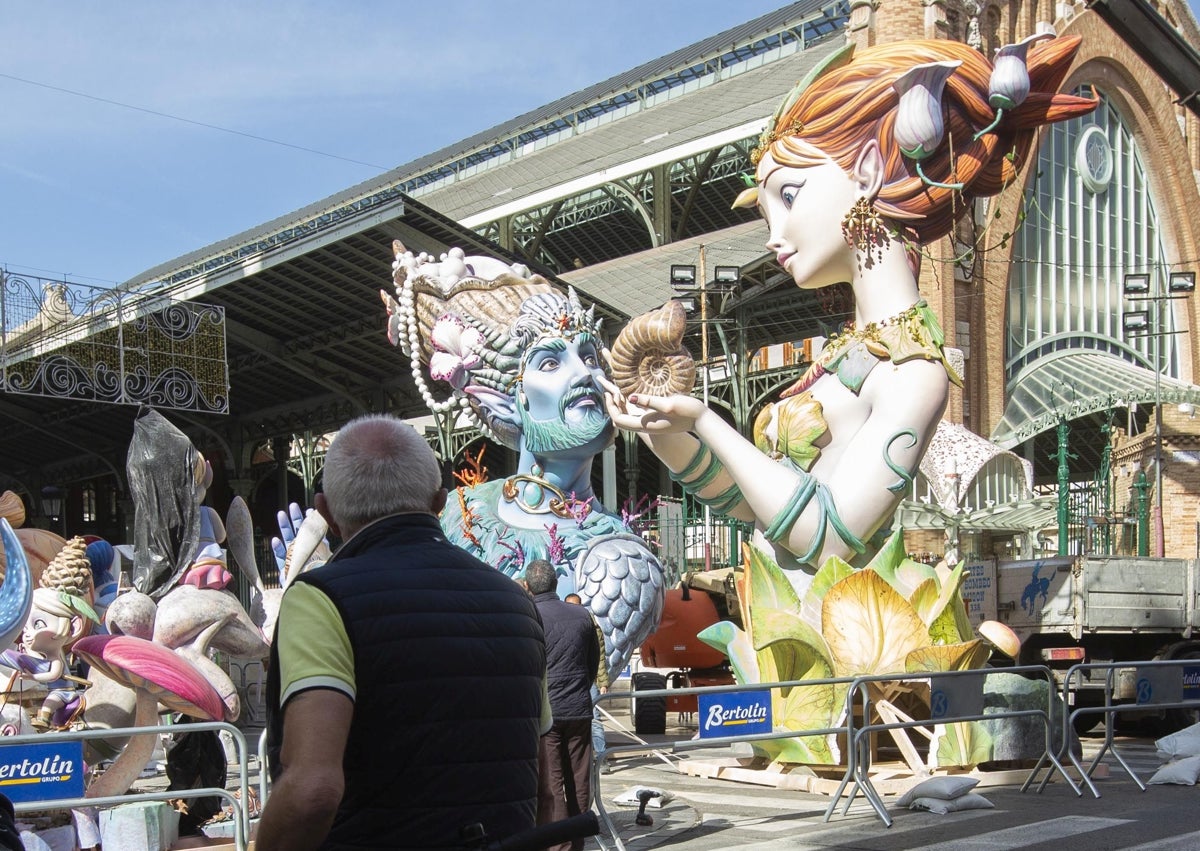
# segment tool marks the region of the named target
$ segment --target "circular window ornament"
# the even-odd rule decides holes
[[[1081,134],[1076,147],[1076,167],[1087,190],[1095,195],[1106,191],[1111,180],[1113,171],[1113,155],[1105,132],[1099,126],[1091,125]]]

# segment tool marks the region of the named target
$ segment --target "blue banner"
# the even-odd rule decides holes
[[[82,797],[84,792],[83,742],[77,740],[42,743],[25,743],[0,746],[0,791],[15,803],[35,802]]]
[[[1194,666],[1190,665],[1183,667],[1182,684],[1182,695],[1184,701],[1200,700],[1200,666]]]
[[[700,724],[699,738],[710,738],[740,736],[772,732],[771,696],[769,691],[698,694],[698,704]]]

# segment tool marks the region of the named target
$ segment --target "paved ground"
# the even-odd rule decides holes
[[[621,846],[632,851],[661,847],[695,849],[699,851],[781,849],[861,849],[865,851],[906,851],[912,849],[991,851],[1026,849],[1033,851],[1105,851],[1110,848],[1143,851],[1193,851],[1200,848],[1200,793],[1195,787],[1151,786],[1143,793],[1110,757],[1104,761],[1095,781],[1101,796],[1098,800],[1086,791],[1079,797],[1058,777],[1041,792],[1020,793],[1018,783],[981,786],[976,790],[994,804],[994,808],[942,815],[896,808],[886,799],[894,824],[889,829],[860,796],[845,813],[841,806],[826,823],[827,796],[680,774],[680,763],[712,757],[693,753],[678,757],[649,755],[623,759],[601,779],[601,793],[614,817]],[[670,792],[674,798],[660,810],[647,809],[655,823],[647,828],[634,824],[636,810],[611,804],[614,797],[640,785]],[[1117,747],[1145,781],[1160,765],[1150,738],[1121,738]],[[1094,755],[1101,741],[1096,736],[1084,738],[1084,756]],[[588,848],[618,848],[611,836],[590,841]]]
[[[888,829],[862,797],[824,821],[830,797],[769,786],[691,776],[680,771],[685,765],[737,756],[732,749],[672,753],[647,747],[635,755],[623,755],[601,779],[599,791],[616,827],[616,837],[602,836],[588,841],[588,849],[693,849],[697,851],[766,851],[772,849],[867,851],[907,851],[912,848],[939,851],[1105,851],[1125,848],[1140,851],[1194,851],[1200,848],[1200,792],[1196,787],[1152,786],[1142,793],[1110,756],[1095,780],[1102,798],[1096,799],[1088,791],[1077,797],[1059,777],[1042,792],[1020,793],[1017,783],[982,785],[977,789],[995,808],[942,815],[898,809],[887,799],[894,824]],[[1151,735],[1118,738],[1118,749],[1145,781],[1159,766]],[[637,807],[619,807],[612,799],[641,786],[668,792],[671,798],[662,808],[648,808],[653,825],[635,825]],[[667,736],[647,737],[651,744],[690,739],[695,731],[688,718],[671,713]],[[620,711],[609,725],[609,745],[635,743],[628,716]],[[1102,741],[1097,735],[1084,738],[1084,757],[1094,754]],[[261,727],[252,722],[245,731],[253,753]],[[165,776],[145,778],[139,786],[165,788]],[[259,762],[252,754],[248,766],[252,784],[257,785]],[[211,825],[208,832],[215,837],[229,832],[229,826]],[[238,787],[237,766],[231,763],[229,789]]]

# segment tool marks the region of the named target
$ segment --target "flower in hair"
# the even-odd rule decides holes
[[[482,362],[480,354],[485,342],[482,334],[474,328],[466,326],[461,318],[453,314],[444,314],[435,323],[431,336],[433,351],[428,368],[432,377],[449,383],[458,390],[465,386],[468,372]]]
[[[900,96],[894,132],[895,139],[901,151],[905,156],[918,161],[930,155],[940,145],[944,132],[943,109],[941,99],[946,81],[960,65],[961,61],[941,61],[914,66],[892,84]]]
[[[1031,83],[1026,63],[1026,55],[1029,47],[1039,40],[1053,37],[1052,33],[1037,33],[1015,44],[1006,45],[998,49],[992,73],[989,80],[989,104],[996,109],[1013,109],[1021,105],[1028,95]]]

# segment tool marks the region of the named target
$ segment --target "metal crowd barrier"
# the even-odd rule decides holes
[[[608,851],[603,837],[605,833],[614,841],[616,851],[625,851],[625,847],[605,806],[601,789],[600,766],[607,757],[622,753],[642,752],[648,750],[676,752],[709,748],[721,748],[737,742],[751,742],[845,733],[850,732],[846,725],[806,730],[793,730],[737,736],[724,736],[702,739],[668,740],[652,744],[642,743],[609,747],[594,755],[591,771],[591,789],[594,803],[604,828],[595,838],[602,851]],[[855,679],[851,677],[839,677],[741,685],[730,685],[682,688],[633,690],[601,694],[596,703],[659,697],[773,690],[777,688],[793,688],[826,685],[851,684]]]
[[[886,826],[890,827],[893,821],[869,778],[871,736],[876,733],[963,722],[1026,717],[1041,718],[1045,731],[1043,753],[1034,772],[1047,760],[1057,767],[1077,795],[1082,793],[1061,766],[1053,740],[1053,701],[1059,696],[1052,673],[1047,666],[1016,666],[999,669],[975,669],[959,671],[880,674],[854,678],[846,698],[847,740],[847,769],[825,812],[825,821],[829,820],[848,785],[853,783],[843,813],[848,811],[859,790]],[[865,724],[856,728],[854,723],[855,694],[862,694],[862,719],[869,722],[871,703],[869,685],[885,683],[909,685],[929,681],[931,700],[931,715],[930,719]],[[1044,709],[1004,710],[983,714],[983,691],[987,673],[1034,675],[1047,681],[1047,704]],[[1033,777],[1032,772],[1020,790],[1025,791]]]
[[[232,735],[238,753],[240,796],[222,787],[205,787],[153,792],[130,793],[117,796],[66,798],[14,803],[15,812],[20,813],[49,810],[106,807],[142,801],[159,801],[216,796],[223,798],[232,805],[235,833],[234,837],[236,851],[246,851],[248,845],[249,805],[247,791],[249,786],[247,760],[248,748],[242,731],[229,722],[193,722],[185,725],[165,724],[149,727],[99,729],[18,735],[4,738],[3,745],[42,744],[64,741],[117,738],[145,734],[196,732],[208,730],[226,731]]]
[[[1079,663],[1068,669],[1063,684],[1062,695],[1065,706],[1076,706],[1075,692],[1081,687],[1084,674],[1103,673],[1105,681],[1105,702],[1098,706],[1080,706],[1063,717],[1063,742],[1058,757],[1065,751],[1095,799],[1101,797],[1091,777],[1103,757],[1110,752],[1121,767],[1143,792],[1146,786],[1114,747],[1115,716],[1127,712],[1144,712],[1148,709],[1200,709],[1200,661],[1193,659],[1175,659],[1131,662]],[[1105,738],[1101,747],[1086,769],[1070,748],[1068,734],[1077,717],[1103,713]],[[1119,670],[1135,670],[1136,694],[1134,703],[1112,703],[1114,677]],[[1194,668],[1197,682],[1190,684],[1184,682],[1187,667]],[[1052,767],[1037,788],[1040,792],[1055,771]],[[1055,766],[1066,777],[1064,767],[1058,762]],[[1043,767],[1044,762],[1040,762],[1035,768],[1035,773]],[[1171,674],[1170,669],[1180,669],[1177,676]],[[1184,695],[1190,693],[1196,696],[1185,699]]]

